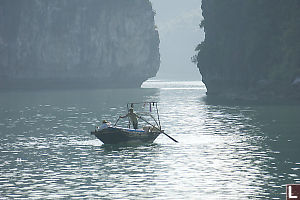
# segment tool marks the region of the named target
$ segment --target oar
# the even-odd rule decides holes
[[[159,131],[171,139],[175,142],[177,143],[179,142],[167,134],[162,130]],[[156,128],[156,127],[143,118],[139,116],[138,117],[143,120],[147,123],[155,128]]]
[[[179,142],[167,134],[163,131],[160,132],[162,133],[174,141],[174,142],[178,143]]]
[[[116,126],[120,118],[120,116],[116,122],[115,122],[114,126]]]

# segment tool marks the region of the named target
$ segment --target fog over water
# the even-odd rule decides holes
[[[158,28],[160,39],[161,66],[156,78],[160,79],[183,80],[201,80],[201,76],[197,67],[194,63],[191,62],[191,58],[195,53],[194,49],[204,38],[204,33],[199,26],[202,18],[201,7],[201,1],[197,0],[181,1],[183,0],[151,0],[154,10],[156,11],[155,22]]]

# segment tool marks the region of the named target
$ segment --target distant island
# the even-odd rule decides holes
[[[285,1],[275,0],[265,0],[261,1],[243,0],[228,0],[224,1],[216,0],[202,0],[202,8],[204,20],[199,25],[204,28],[205,34],[205,40],[195,49],[199,52],[196,57],[197,65],[203,77],[203,81],[207,88],[208,97],[216,95],[233,99],[296,99],[300,100],[300,0],[294,0]]]
[[[159,68],[160,63],[158,31],[155,29],[154,14],[151,3],[147,0],[91,0],[87,1],[79,0],[37,0],[33,1],[11,0],[0,0],[0,88],[46,88],[50,87],[59,88],[68,88],[91,87],[99,88],[114,87],[139,87],[147,79],[155,76]]]

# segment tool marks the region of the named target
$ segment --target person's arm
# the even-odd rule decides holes
[[[120,118],[124,118],[128,117],[128,114],[124,116],[119,116]]]
[[[135,113],[134,113],[136,118],[139,119],[141,117]]]

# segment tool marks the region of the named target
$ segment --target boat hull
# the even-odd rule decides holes
[[[113,127],[111,127],[101,130],[96,130],[90,133],[94,135],[101,141],[105,144],[109,144],[138,143],[152,143],[160,134],[160,132],[147,132],[143,130],[135,129],[129,129]]]

